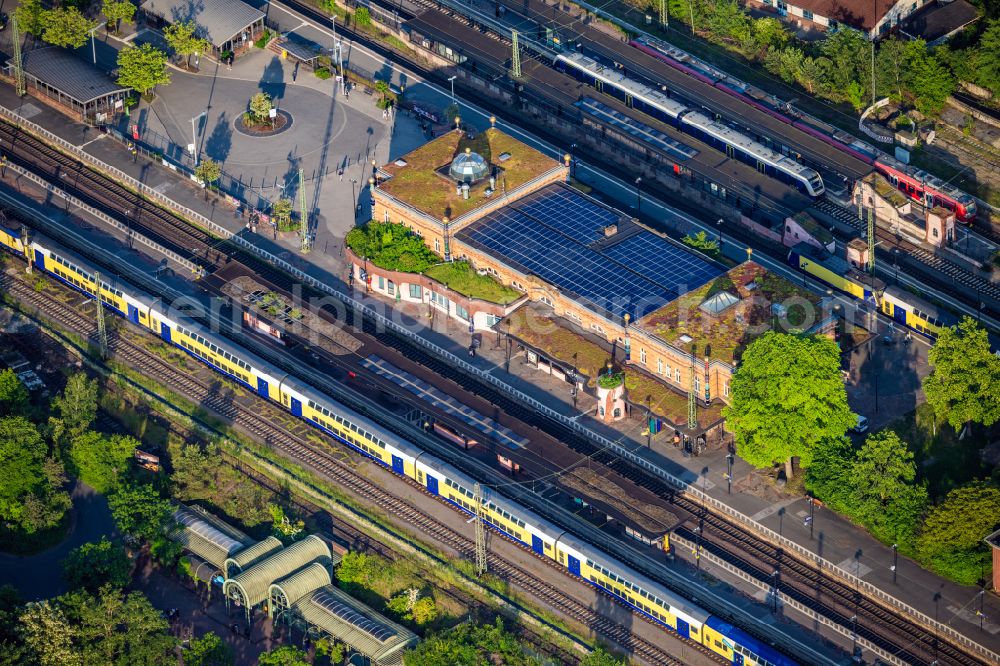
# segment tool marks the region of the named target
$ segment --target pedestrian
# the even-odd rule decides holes
[[[342,182],[343,180],[343,173],[344,173],[342,168],[339,168],[338,171],[339,181]]]
[[[808,515],[804,517],[804,525],[805,527],[809,527],[813,520],[813,518],[812,517]]]
[[[299,68],[299,61],[296,61],[293,71],[292,76],[293,82],[296,81],[297,75]]]

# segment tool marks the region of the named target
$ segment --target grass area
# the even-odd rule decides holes
[[[593,386],[596,377],[610,359],[610,352],[597,344],[568,329],[558,325],[554,319],[540,315],[530,308],[522,306],[509,317],[509,329],[512,334],[532,346],[542,350],[552,357],[575,368],[577,372],[590,377],[590,385]]]
[[[769,272],[758,264],[746,262],[697,289],[693,290],[641,319],[637,325],[645,331],[686,352],[733,364],[744,347],[776,323],[777,318],[772,315],[771,304],[782,304],[787,310],[787,323],[791,328],[815,324],[820,298],[811,292],[797,287],[787,280]],[[701,309],[702,302],[722,292],[728,292],[741,300],[715,315]]]
[[[896,432],[913,449],[918,469],[928,484],[928,491],[933,502],[943,498],[949,491],[974,479],[988,477],[991,469],[984,464],[981,453],[991,442],[990,431],[981,425],[974,426],[964,439],[959,440],[958,435],[947,423],[936,422],[932,408],[925,402],[915,410],[890,423],[887,428]]]
[[[521,293],[514,289],[504,285],[491,275],[481,275],[475,271],[469,263],[464,261],[439,264],[429,268],[423,273],[428,277],[467,297],[505,305],[509,304],[521,297]]]
[[[393,177],[380,185],[380,189],[411,206],[439,220],[446,216],[454,219],[482,205],[490,181],[485,179],[471,186],[469,200],[456,193],[455,183],[449,178],[441,175],[438,170],[450,164],[454,157],[468,148],[480,154],[499,170],[497,189],[505,188],[508,192],[559,166],[559,162],[495,129],[489,129],[470,140],[466,134],[456,131],[449,132],[403,156],[406,166],[390,163],[383,168]],[[507,153],[511,156],[500,163],[500,156]]]

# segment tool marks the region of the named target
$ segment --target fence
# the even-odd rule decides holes
[[[235,243],[314,288],[339,300],[384,328],[407,338],[464,372],[479,378],[540,413],[667,482],[688,496],[766,539],[771,543],[793,552],[893,609],[906,615],[980,656],[1000,664],[1000,655],[974,641],[955,629],[934,619],[795,542],[784,537],[724,503],[698,490],[639,454],[596,432],[574,418],[557,412],[487,371],[477,368],[462,358],[440,347],[431,341],[382,315],[369,306],[311,276],[238,235],[234,234],[200,214],[179,204],[114,167],[106,164],[72,144],[0,105],[0,114],[55,144],[101,171],[112,175],[121,182],[186,218],[191,222]],[[637,445],[637,451],[642,452],[643,448]]]

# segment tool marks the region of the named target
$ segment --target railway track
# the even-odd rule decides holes
[[[876,236],[878,241],[884,242],[886,247],[893,245],[897,246],[909,256],[914,258],[940,274],[952,279],[956,283],[975,291],[981,296],[986,296],[1000,302],[1000,287],[993,283],[977,276],[958,264],[938,256],[902,237],[898,237],[889,230],[876,226]],[[824,200],[817,203],[815,207],[840,221],[850,225],[866,235],[867,231],[866,223],[858,219],[857,215],[829,201]],[[890,254],[887,250],[882,252],[883,259],[888,259]]]
[[[464,557],[471,557],[475,551],[474,542],[428,514],[398,498],[354,469],[354,456],[340,458],[311,444],[283,429],[266,414],[242,404],[215,382],[207,384],[194,374],[185,372],[123,336],[110,335],[109,350],[115,360],[126,363],[133,369],[178,391],[201,406],[215,412],[262,443],[291,460],[315,470],[363,501],[398,519]],[[650,663],[682,666],[683,662],[574,598],[559,592],[542,581],[536,572],[520,568],[494,555],[491,559],[491,572],[568,617],[591,629],[595,634],[614,642]],[[82,315],[79,309],[33,289],[5,272],[0,274],[0,286],[22,303],[54,320],[62,326],[89,339],[95,332],[93,318]],[[569,575],[549,560],[531,553],[533,557],[564,575]],[[691,641],[692,647],[713,658],[715,654]],[[430,501],[437,501],[420,488]]]

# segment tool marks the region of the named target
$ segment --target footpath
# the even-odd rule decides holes
[[[609,427],[574,409],[567,385],[528,368],[522,356],[514,359],[509,373],[505,372],[503,354],[486,335],[475,359],[466,357],[471,338],[468,329],[437,317],[431,329],[419,324],[410,330],[445,351],[469,362],[557,412],[632,451],[706,495],[709,502],[718,501],[773,532],[772,540],[800,553],[808,553],[856,577],[863,588],[868,585],[995,652],[1000,652],[1000,600],[993,592],[951,584],[904,557],[895,558],[895,552],[834,513],[818,507],[809,525],[810,506],[803,497],[785,497],[776,489],[762,486],[751,468],[737,458],[732,470],[732,489],[726,481],[727,462],[724,450],[707,451],[697,458],[686,458],[669,444],[664,434],[654,437],[648,451],[642,425],[627,419],[624,430]],[[17,98],[9,86],[0,86],[0,106],[8,108],[180,204],[281,258],[313,278],[347,294],[346,267],[341,254],[333,248],[305,255],[298,254],[295,241],[284,242],[248,232],[231,209],[213,200],[207,201],[201,188],[184,176],[141,157],[135,160],[122,144],[78,123],[72,122],[32,97]],[[415,132],[416,122],[401,116],[396,131]],[[384,311],[387,305],[356,291],[354,296]],[[384,164],[390,157],[387,145],[377,159]],[[592,402],[580,401],[580,409],[591,409]],[[368,197],[362,189],[358,197],[366,205]],[[342,215],[350,216],[350,207]]]

